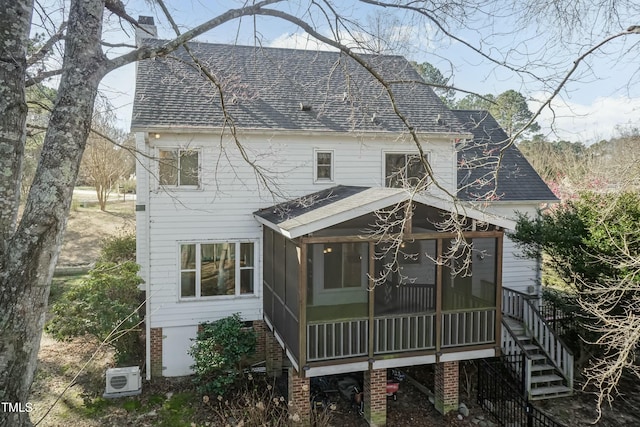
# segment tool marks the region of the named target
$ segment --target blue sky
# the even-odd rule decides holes
[[[591,57],[580,67],[559,98],[552,104],[553,112],[547,108],[538,121],[551,140],[558,138],[589,143],[608,138],[615,134],[615,126],[640,127],[640,65],[637,60],[640,40],[639,34],[622,37],[608,44]],[[541,83],[526,73],[516,74],[481,57],[461,43],[439,37],[432,23],[417,20],[401,13],[394,15],[385,10],[383,15],[370,6],[340,1],[340,6],[346,18],[358,21],[364,26],[377,21],[389,38],[397,43],[390,50],[419,62],[428,61],[440,68],[444,74],[452,73],[455,86],[476,92],[497,94],[508,89],[518,90],[530,99],[530,109],[535,110],[554,85]],[[502,31],[494,26],[484,28],[481,15],[474,23],[478,29],[455,31],[464,40],[474,46],[492,44],[492,56],[508,60],[530,73],[551,78],[556,81],[568,71],[572,62],[586,49],[587,39],[578,35],[574,42],[560,46],[554,29],[539,21],[523,26],[516,32],[509,30]],[[198,40],[218,43],[261,44],[268,46],[322,49],[294,25],[274,18],[256,17],[228,23],[198,38]],[[129,127],[134,86],[135,66],[128,66],[105,77],[103,88],[116,107],[119,125],[125,128]],[[227,0],[223,2],[189,1],[167,1],[176,21],[186,30],[232,7],[239,7],[242,2]],[[162,18],[159,10],[155,11],[143,0],[130,0],[126,6],[131,16],[150,15],[156,19],[160,38],[170,38],[173,34]],[[299,8],[299,2],[291,1],[277,7],[292,14],[321,22],[321,16]],[[501,28],[515,28],[522,24],[510,14],[497,9],[493,16],[499,16]],[[119,27],[105,33],[108,39],[131,42],[134,34],[123,35]],[[609,28],[599,34],[593,29],[589,35],[595,41],[618,31],[622,28]],[[329,35],[327,27],[323,25],[320,32]],[[549,126],[555,113],[553,132]],[[640,22],[623,22],[622,27]],[[354,36],[366,37],[356,32]]]

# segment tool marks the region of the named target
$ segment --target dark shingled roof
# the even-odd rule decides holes
[[[339,185],[253,212],[254,216],[261,222],[291,238],[311,233],[342,222],[409,200],[444,211],[450,211],[452,202],[429,194],[422,194],[414,195],[402,188],[367,187],[349,186]],[[515,222],[509,219],[494,215],[468,206],[464,212],[468,217],[492,224],[511,229],[515,228]]]
[[[515,145],[511,145],[504,153],[497,178],[497,187],[494,174],[497,165],[499,152],[509,142],[509,137],[490,114],[486,111],[464,110],[451,110],[474,137],[473,142],[458,147],[458,197],[463,200],[486,200],[487,192],[495,188],[495,196],[490,198],[499,201],[554,201],[558,200],[538,174]]]
[[[367,71],[349,57],[339,52],[301,50],[201,43],[190,43],[189,48],[211,72],[222,86],[225,105],[236,126],[245,129],[330,131],[346,132],[353,131],[401,132],[406,128],[393,111],[387,94],[382,85]],[[473,134],[474,140],[458,148],[458,196],[463,200],[486,200],[488,191],[495,187],[492,172],[496,167],[498,153],[509,138],[487,111],[449,110],[429,87],[419,83],[421,79],[409,62],[401,56],[363,55],[364,59],[389,81],[400,110],[408,119],[411,126],[418,132]],[[166,127],[210,129],[225,125],[218,89],[204,77],[183,48],[168,57],[146,60],[138,63],[132,123],[133,130],[154,129]],[[495,194],[491,198],[502,201],[552,201],[557,199],[515,146],[510,146],[502,160]],[[153,45],[165,42],[151,39],[144,42]]]
[[[405,129],[393,111],[387,94],[382,85],[351,58],[339,52],[316,51],[200,43],[189,43],[189,48],[210,70],[223,87],[225,104],[236,125],[244,129],[269,129],[327,131],[380,131],[397,132]],[[132,128],[139,130],[173,126],[178,127],[215,128],[224,125],[219,91],[203,76],[182,47],[169,57],[146,60],[138,63],[136,89],[133,109]],[[384,56],[362,55],[384,78],[389,80],[400,110],[409,120],[411,126],[418,132],[461,133],[464,129],[457,119],[428,86],[419,83],[421,78],[408,61],[400,56]],[[150,44],[164,43],[158,40],[145,40]]]
[[[274,224],[279,224],[291,218],[299,217],[304,214],[345,199],[356,194],[369,190],[369,187],[351,186],[338,185],[330,188],[321,190],[317,192],[292,200],[283,202],[276,205],[258,210],[254,214]]]

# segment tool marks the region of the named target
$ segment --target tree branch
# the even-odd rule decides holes
[[[31,57],[27,58],[27,67],[31,66],[43,59],[49,54],[53,46],[58,42],[64,37],[64,32],[67,26],[67,22],[66,21],[61,24],[56,33],[52,35],[46,43],[42,45],[38,51],[34,53]]]
[[[264,0],[253,5],[237,9],[231,9],[224,13],[184,33],[172,40],[159,47],[153,48],[148,46],[144,46],[120,56],[107,61],[105,65],[107,73],[108,72],[127,64],[140,60],[152,58],[158,56],[163,56],[177,49],[185,43],[202,34],[227,22],[240,17],[254,15],[261,11],[265,6],[282,2],[283,0]]]

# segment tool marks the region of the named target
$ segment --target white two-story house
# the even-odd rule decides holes
[[[343,53],[198,43],[188,44],[198,63],[185,51],[139,63],[132,124],[138,152],[137,183],[137,255],[148,301],[146,311],[147,377],[190,375],[193,362],[187,352],[200,324],[238,313],[266,334],[267,357],[280,351],[292,366],[289,388],[304,387],[311,376],[364,370],[370,421],[382,426],[385,417],[371,402],[385,398],[382,384],[388,367],[435,363],[442,390],[436,390],[436,404],[444,412],[457,405],[457,384],[444,383],[444,372],[457,372],[458,360],[495,356],[500,350],[501,286],[537,293],[537,263],[519,257],[504,231],[513,227],[515,211],[534,213],[539,204],[555,201],[554,195],[513,145],[505,150],[496,179],[495,168],[507,137],[487,112],[449,110],[403,57],[361,55],[384,82]],[[457,274],[456,260],[442,262],[452,241],[461,236],[470,244],[465,274]],[[390,244],[379,241],[380,221],[395,206],[393,217],[400,222],[389,231],[396,237],[399,256],[384,252]],[[416,193],[405,186],[425,177],[416,140],[432,170],[425,189]],[[452,214],[459,220],[460,234],[444,226]]]

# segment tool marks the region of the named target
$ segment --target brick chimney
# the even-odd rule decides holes
[[[155,25],[153,17],[147,16],[139,16],[138,21],[141,28],[136,28],[135,37],[136,45],[141,47],[143,39],[153,39],[158,37],[157,28]]]

